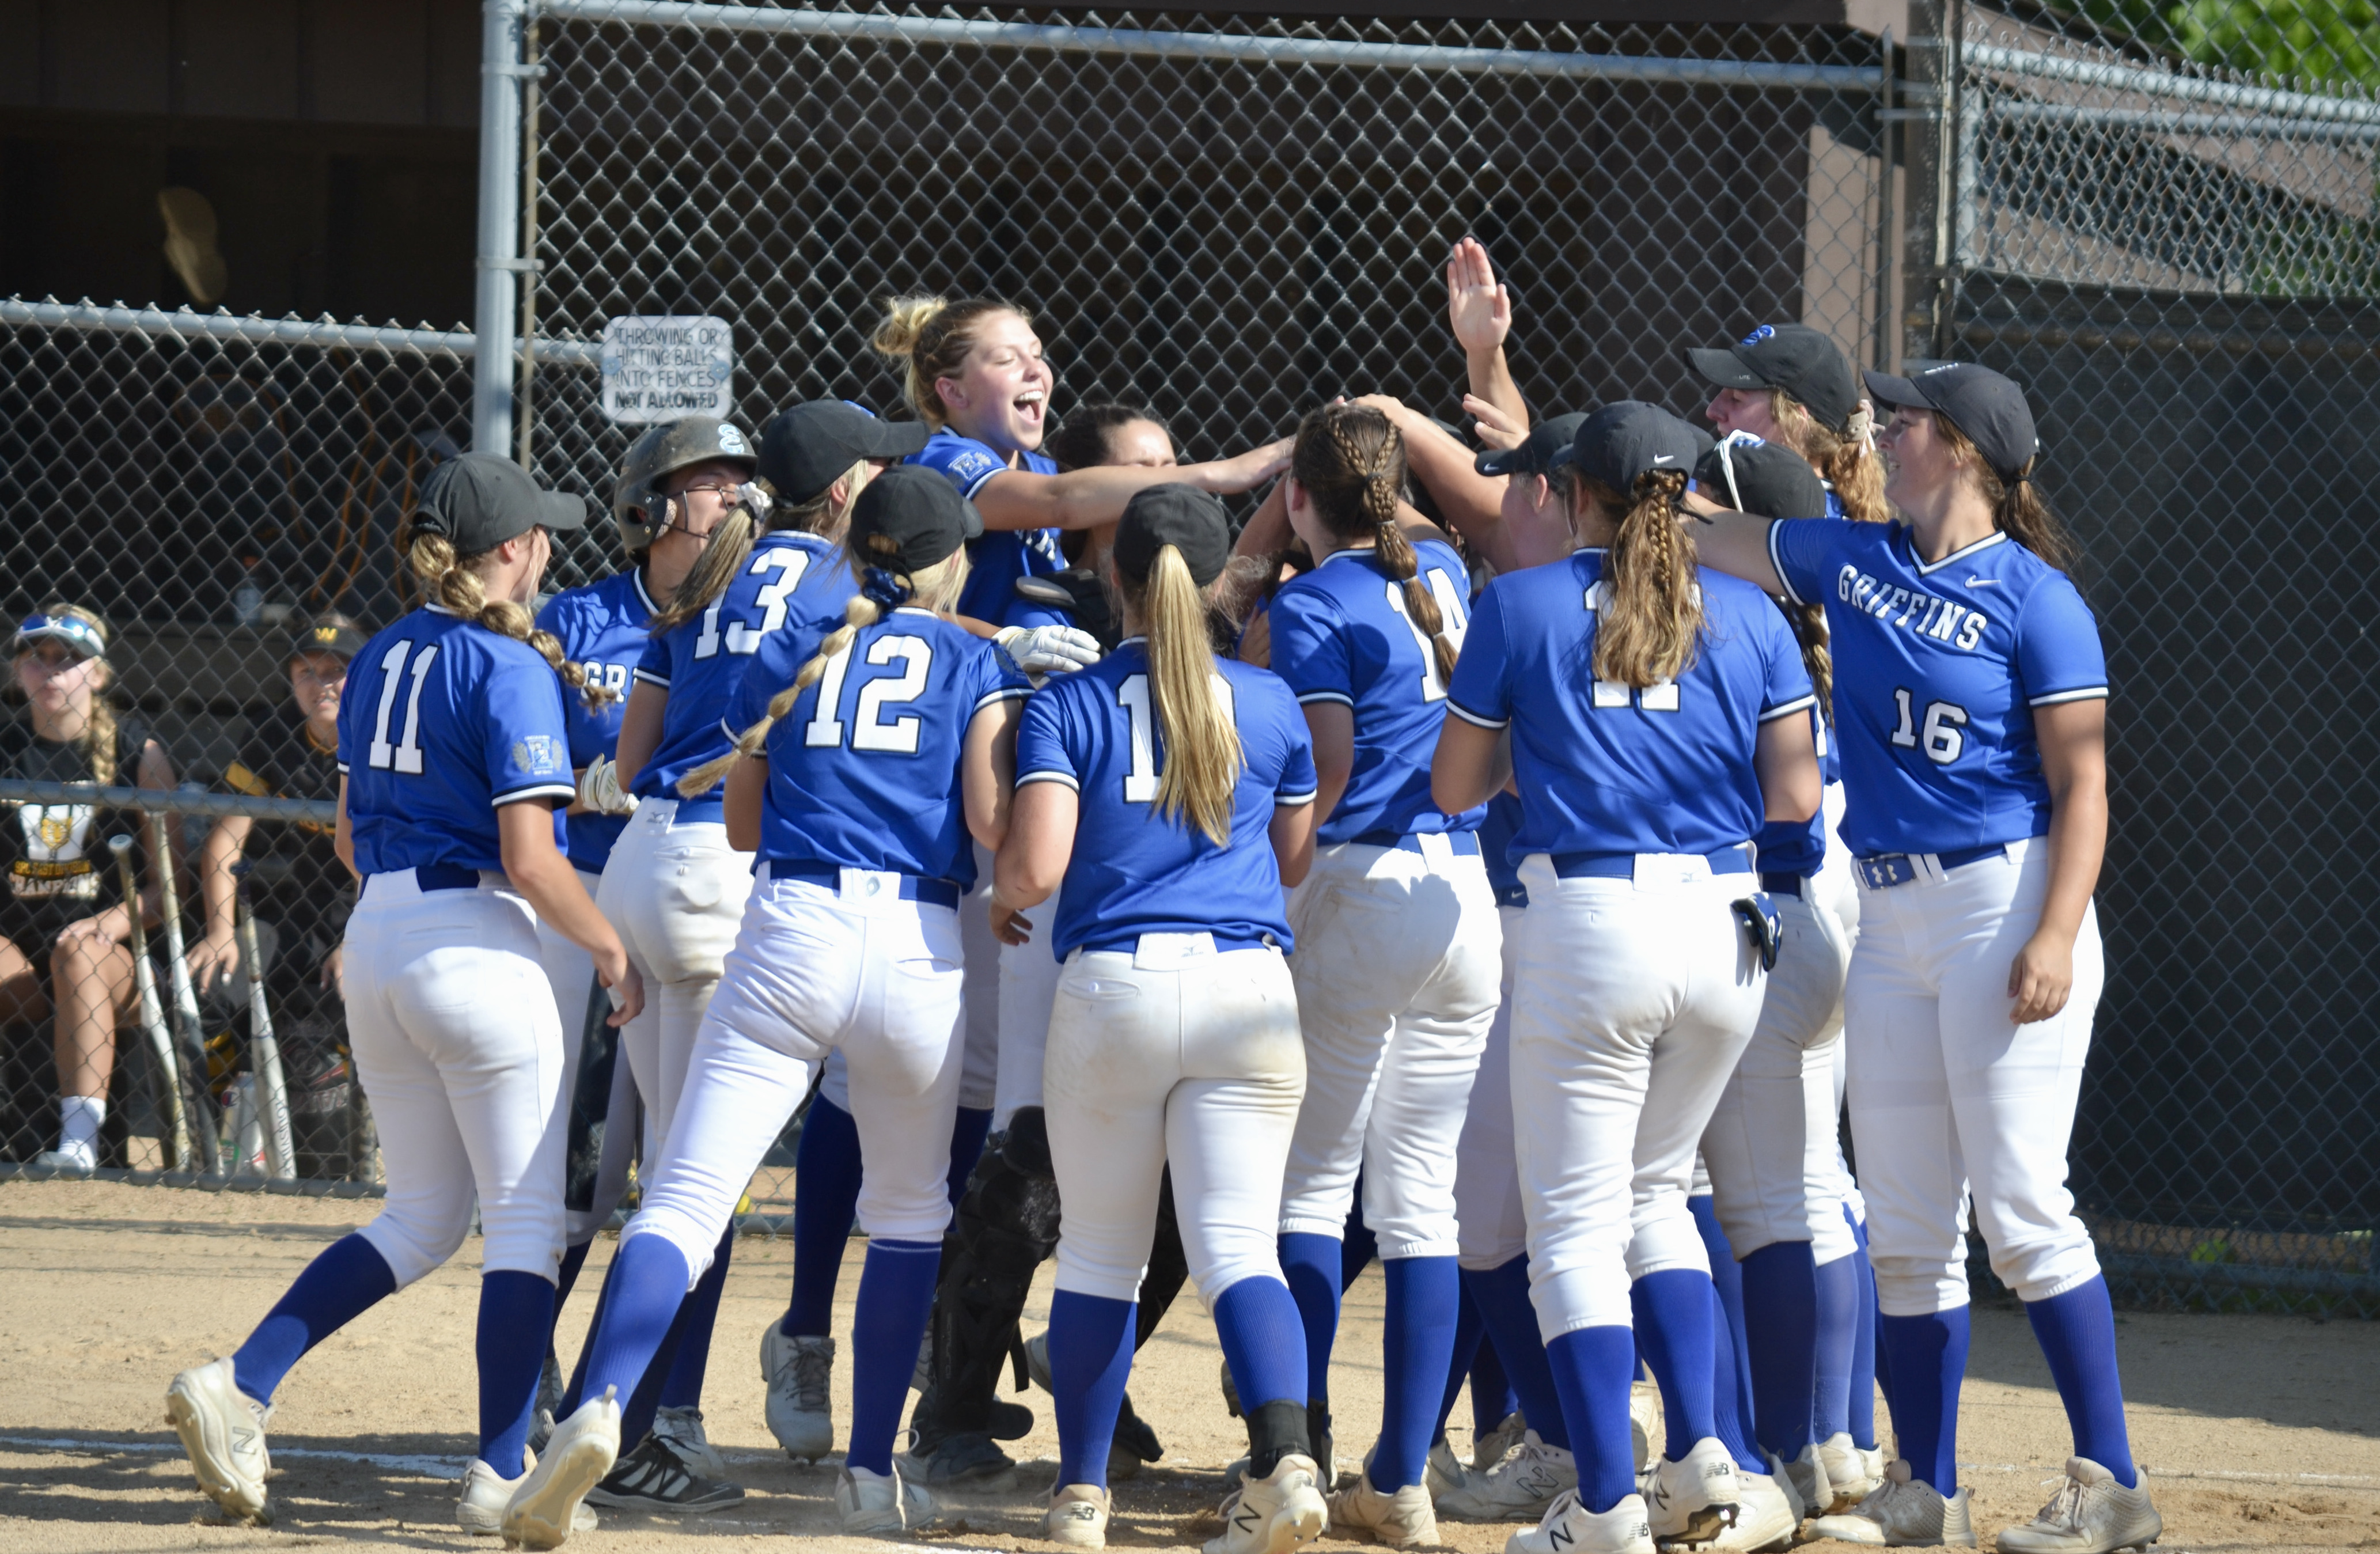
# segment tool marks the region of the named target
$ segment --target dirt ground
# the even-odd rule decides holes
[[[454,1524],[455,1483],[471,1445],[476,1241],[451,1266],[339,1332],[297,1368],[282,1390],[273,1432],[279,1519],[270,1530],[221,1525],[196,1487],[163,1414],[163,1391],[175,1370],[233,1348],[318,1249],[369,1217],[370,1205],[76,1184],[0,1184],[0,1350],[10,1361],[0,1391],[0,1553],[292,1548],[337,1542],[424,1548],[469,1547]],[[2168,1549],[2380,1548],[2380,1326],[2282,1317],[2131,1315],[2119,1321],[2137,1458],[2155,1477]],[[749,1494],[740,1506],[705,1517],[653,1518],[614,1512],[570,1547],[601,1554],[787,1534],[862,1548],[832,1534],[832,1468],[792,1466],[766,1433],[757,1363],[759,1334],[785,1301],[792,1250],[785,1241],[746,1239],[735,1251],[705,1400],[710,1430]],[[1244,1438],[1220,1404],[1213,1329],[1195,1299],[1184,1297],[1139,1361],[1132,1394],[1169,1451],[1167,1462],[1118,1488],[1113,1548],[1190,1548],[1218,1530],[1209,1510]],[[2064,1417],[2020,1311],[1979,1310],[1960,1451],[1983,1530],[2022,1520],[2041,1502],[2069,1448]],[[1024,1463],[1018,1490],[946,1500],[944,1526],[920,1538],[951,1552],[1038,1548],[1036,1500],[1055,1467],[1047,1399],[1033,1395],[1038,1428],[1009,1450]],[[1378,1417],[1380,1283],[1376,1270],[1349,1293],[1332,1385],[1342,1442],[1359,1442]],[[614,1242],[602,1241],[561,1325],[571,1357]],[[1508,1528],[1441,1525],[1463,1554],[1494,1554]],[[837,1329],[846,1331],[864,1243],[854,1240],[842,1283]],[[847,1420],[848,1360],[838,1366],[837,1420]],[[1458,1405],[1450,1434],[1467,1451],[1468,1405]],[[1047,1269],[1030,1318],[1047,1316]]]

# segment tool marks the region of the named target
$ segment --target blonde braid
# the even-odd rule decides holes
[[[1674,519],[1684,489],[1685,474],[1675,470],[1649,470],[1639,476],[1609,552],[1597,625],[1594,671],[1597,677],[1642,688],[1678,678],[1694,661],[1705,618],[1696,577],[1698,559],[1694,540]],[[1599,481],[1585,480],[1585,490],[1608,511],[1620,508],[1627,499]]]
[[[559,676],[592,708],[606,706],[614,695],[607,686],[589,682],[582,666],[565,657],[558,637],[537,627],[528,609],[509,601],[489,601],[476,565],[487,552],[459,558],[446,537],[415,529],[409,518],[400,528],[395,540],[414,577],[420,581],[428,597],[460,616],[493,633],[525,644],[541,655]]]

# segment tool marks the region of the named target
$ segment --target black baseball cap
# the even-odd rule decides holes
[[[901,460],[922,451],[931,433],[922,422],[885,422],[865,408],[846,401],[829,399],[806,402],[775,414],[760,430],[758,475],[777,500],[798,506],[817,499],[860,460]]]
[[[1692,347],[1686,352],[1697,372],[1719,386],[1746,390],[1772,387],[1784,391],[1810,410],[1821,425],[1838,435],[1845,435],[1860,396],[1849,364],[1840,347],[1825,334],[1803,324],[1764,324],[1733,346],[1721,348]]]
[[[918,466],[899,466],[882,472],[866,485],[853,507],[848,542],[855,555],[914,576],[953,553],[984,532],[980,513],[944,477]]]
[[[1826,489],[1804,458],[1786,446],[1739,434],[1718,442],[1695,467],[1696,490],[1712,500],[1735,511],[1770,518],[1821,517],[1827,515]]]
[[[577,495],[543,491],[516,461],[496,454],[473,451],[441,464],[426,478],[416,498],[411,517],[415,531],[446,537],[459,556],[477,555],[540,526],[556,533],[582,528],[589,519],[589,502]]]
[[[1557,455],[1571,443],[1579,425],[1587,419],[1585,412],[1572,412],[1536,423],[1523,442],[1511,449],[1490,450],[1479,454],[1475,460],[1475,471],[1485,477],[1513,475],[1543,475],[1550,468]]]
[[[1571,464],[1582,476],[1597,480],[1625,496],[1631,493],[1640,475],[1656,470],[1668,470],[1691,477],[1701,451],[1691,427],[1666,410],[1645,402],[1618,401],[1586,416],[1578,426],[1570,447],[1556,455],[1555,465]]]
[[[2004,375],[1977,364],[1950,362],[1932,366],[1905,378],[1870,370],[1864,374],[1869,392],[1879,404],[1936,410],[1945,415],[1974,445],[2003,481],[2022,472],[2039,451],[2036,426],[2022,388]]]
[[[349,662],[361,652],[368,639],[355,625],[343,620],[321,620],[297,629],[291,633],[287,656],[292,660],[306,654],[327,653]]]
[[[1120,517],[1111,552],[1120,574],[1137,582],[1146,579],[1160,550],[1170,544],[1179,551],[1196,587],[1204,589],[1222,573],[1229,562],[1232,542],[1227,514],[1220,499],[1192,485],[1175,482],[1143,488],[1128,500]]]

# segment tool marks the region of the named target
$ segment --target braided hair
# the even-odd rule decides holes
[[[1597,678],[1641,688],[1677,679],[1694,661],[1704,623],[1696,545],[1675,519],[1687,478],[1682,470],[1650,468],[1639,475],[1626,496],[1600,481],[1582,475],[1579,489],[1607,514],[1620,514],[1600,586],[1593,669]]]
[[[1290,472],[1308,494],[1323,525],[1340,538],[1371,535],[1379,562],[1401,586],[1405,614],[1431,641],[1440,678],[1451,678],[1460,650],[1444,631],[1444,620],[1437,600],[1419,577],[1416,554],[1397,516],[1406,472],[1402,437],[1382,412],[1366,406],[1332,405],[1311,411],[1299,426]]]
[[[488,552],[459,557],[447,537],[417,529],[409,516],[398,528],[395,544],[430,601],[493,633],[526,644],[542,656],[566,684],[582,696],[589,708],[601,708],[614,697],[609,687],[589,681],[582,665],[565,657],[558,637],[535,626],[529,610],[510,601],[488,599],[477,565]]]

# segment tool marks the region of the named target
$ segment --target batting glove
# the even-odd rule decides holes
[[[993,639],[1022,672],[1036,676],[1052,674],[1072,673],[1098,662],[1102,655],[1097,638],[1075,627],[1053,625],[1037,627],[1009,626],[999,631]]]
[[[607,815],[627,815],[633,813],[638,804],[637,798],[621,791],[618,783],[616,763],[611,759],[598,756],[584,769],[578,780],[577,790],[580,804],[586,810]]]

